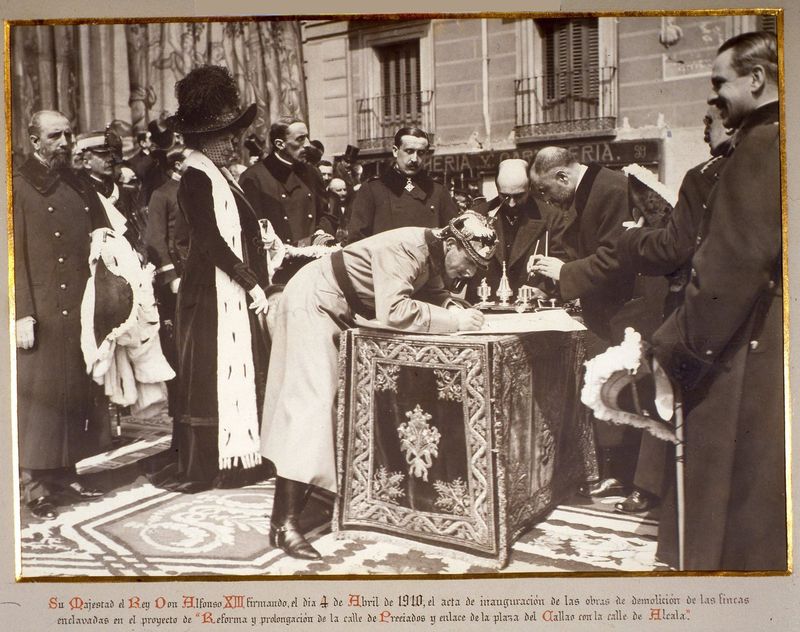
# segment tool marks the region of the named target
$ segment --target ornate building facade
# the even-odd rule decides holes
[[[670,17],[480,18],[401,20],[330,20],[302,22],[302,30],[311,135],[321,140],[331,154],[340,154],[348,144],[358,145],[366,176],[376,173],[388,165],[394,131],[404,125],[417,125],[435,134],[428,170],[450,185],[493,193],[497,162],[508,157],[532,158],[540,147],[553,144],[569,147],[581,161],[594,161],[616,167],[635,162],[653,169],[667,185],[677,188],[685,171],[709,155],[703,140],[702,121],[710,88],[710,71],[717,47],[733,34],[759,28],[776,29],[774,15],[699,15]]]

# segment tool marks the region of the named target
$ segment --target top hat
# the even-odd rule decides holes
[[[95,131],[79,135],[76,140],[75,147],[75,151],[79,153],[88,150],[98,154],[112,153],[117,160],[122,160],[122,150],[123,144],[121,138],[113,131],[107,128],[105,131]]]
[[[342,158],[343,160],[351,163],[356,161],[358,157],[360,151],[358,147],[350,145],[347,146]]]
[[[258,111],[255,103],[243,109],[239,103],[239,93],[234,80],[229,71],[221,66],[206,65],[195,68],[175,84],[175,91],[178,102],[178,111],[166,119],[166,125],[170,130],[184,134],[200,134],[247,128],[251,125]]]

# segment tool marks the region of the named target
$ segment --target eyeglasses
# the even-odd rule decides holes
[[[504,202],[512,201],[518,202],[522,201],[529,192],[525,192],[510,194],[499,192],[498,195]]]

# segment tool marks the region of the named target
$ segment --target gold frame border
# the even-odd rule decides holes
[[[11,407],[14,514],[15,577],[16,583],[91,583],[233,581],[281,581],[288,580],[311,581],[356,581],[492,579],[546,578],[663,577],[776,577],[792,575],[794,546],[793,536],[791,399],[790,368],[790,311],[788,253],[788,203],[787,190],[784,38],[784,7],[768,8],[690,9],[625,11],[508,12],[386,13],[335,13],[133,18],[135,17],[28,19],[4,19],[4,53],[7,203],[8,288],[11,383],[10,401]],[[144,24],[170,23],[312,20],[343,18],[357,21],[456,18],[475,19],[480,18],[617,17],[728,16],[774,15],[777,19],[780,121],[782,261],[783,300],[785,457],[787,529],[787,571],[644,571],[544,572],[430,575],[422,574],[386,575],[220,575],[164,576],[126,578],[122,577],[77,576],[73,577],[21,576],[20,513],[18,454],[15,317],[11,118],[12,99],[10,45],[11,27],[49,25]]]

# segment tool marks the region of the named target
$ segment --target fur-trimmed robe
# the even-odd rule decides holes
[[[178,193],[178,202],[189,224],[190,245],[178,296],[176,315],[176,332],[179,384],[175,419],[184,427],[178,430],[184,438],[179,446],[182,474],[189,478],[212,478],[217,468],[218,453],[216,447],[219,415],[217,378],[218,366],[218,309],[216,276],[218,268],[242,287],[248,308],[251,301],[246,292],[258,284],[264,287],[268,285],[267,267],[257,217],[241,191],[234,184],[230,185],[241,225],[242,260],[232,251],[220,234],[215,217],[211,179],[202,171],[190,166],[182,177]],[[257,411],[261,410],[266,374],[267,349],[265,339],[254,312],[247,308],[249,324]]]

